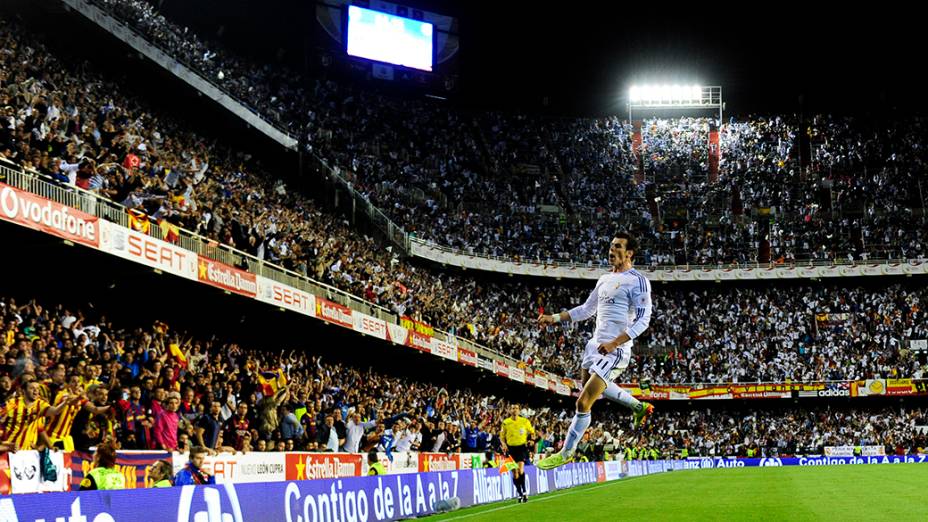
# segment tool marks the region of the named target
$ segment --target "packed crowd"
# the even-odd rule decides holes
[[[0,127],[0,155],[24,166],[148,213],[154,219],[163,219],[358,295],[401,316],[409,316],[520,359],[530,366],[576,377],[576,351],[587,330],[537,329],[534,320],[541,310],[567,308],[585,298],[587,288],[556,285],[482,283],[467,277],[428,270],[408,262],[368,238],[352,233],[348,226],[274,179],[257,161],[189,132],[169,117],[155,114],[144,102],[127,95],[116,83],[101,79],[88,64],[62,64],[14,23],[0,27],[0,101],[3,123]],[[637,357],[629,376],[660,382],[854,378],[872,375],[919,375],[918,362],[898,349],[903,338],[925,338],[919,307],[923,291],[894,287],[890,294],[832,287],[813,300],[811,288],[786,294],[728,289],[711,294],[660,289],[650,342],[667,349],[670,355]],[[812,326],[811,313],[840,310],[846,304],[828,301],[844,295],[855,307],[855,320],[828,330]],[[768,324],[768,315],[777,313],[795,327],[783,333]],[[886,299],[888,303],[906,303],[907,308],[875,310],[867,304]],[[871,322],[866,313],[881,313],[882,323]],[[358,110],[375,104],[359,103]]]
[[[881,410],[814,408],[804,407],[786,411],[755,409],[744,411],[699,409],[661,413],[653,418],[646,433],[626,432],[620,436],[591,438],[602,445],[610,443],[620,451],[633,450],[633,454],[647,458],[676,458],[681,456],[698,456],[713,457],[734,456],[777,457],[797,455],[821,454],[825,446],[883,446],[886,455],[924,454],[928,449],[928,411],[922,408],[893,408]]]
[[[646,336],[636,341],[638,350],[624,376],[623,380],[665,383],[696,382],[767,382],[862,379],[876,377],[922,377],[928,370],[924,358],[909,350],[907,340],[928,338],[922,307],[928,298],[925,287],[896,284],[877,289],[835,284],[812,285],[795,285],[787,290],[764,287],[723,287],[682,289],[667,284],[653,290],[654,310]],[[568,309],[582,302],[590,289],[560,284],[540,287],[523,284],[500,284],[492,294],[484,290],[488,285],[472,284],[466,292],[455,293],[452,310],[463,310],[462,317],[469,317],[471,302],[488,315],[478,327],[469,322],[456,331],[519,358],[531,367],[542,367],[563,375],[576,375],[580,348],[593,332],[592,321],[565,327],[559,325],[540,330],[534,324],[532,311],[548,313]]]
[[[434,383],[413,382],[364,369],[321,361],[309,351],[243,347],[233,342],[194,338],[159,321],[143,327],[121,328],[90,308],[85,311],[0,297],[3,365],[0,378],[0,402],[3,406],[3,439],[7,447],[70,446],[81,451],[113,439],[124,449],[188,450],[195,445],[223,451],[313,450],[318,451],[455,451],[498,447],[497,433],[507,402],[466,390],[447,390]],[[537,424],[551,421],[548,410],[532,412]],[[25,401],[26,411],[35,411],[35,415],[18,416],[19,401]],[[478,447],[476,426],[483,428]],[[42,415],[51,419],[41,424]]]
[[[925,257],[924,223],[909,211],[925,205],[918,180],[925,166],[924,120],[915,117],[886,128],[851,119],[817,116],[803,123],[792,117],[754,118],[744,121],[719,122],[703,118],[643,121],[641,162],[632,152],[632,125],[615,118],[556,120],[485,112],[474,114],[429,102],[401,100],[319,78],[304,78],[280,65],[257,65],[224,51],[220,42],[206,42],[192,30],[170,21],[145,0],[101,0],[97,2],[148,38],[270,120],[302,138],[308,148],[341,169],[372,200],[408,230],[425,239],[470,252],[538,260],[605,262],[597,244],[619,220],[633,227],[643,239],[646,264],[719,264],[755,262],[762,241],[770,240],[771,260],[848,260]],[[719,184],[706,183],[709,166],[707,138],[710,125],[720,126],[721,175]],[[777,222],[769,234],[742,215],[747,211],[772,208]],[[658,189],[659,202],[645,198],[644,185],[631,182],[640,166]],[[809,135],[808,164],[799,169],[798,135]],[[672,230],[655,220],[654,211],[681,221]],[[821,190],[830,189],[831,208],[823,208]]]
[[[446,390],[440,383],[390,376],[371,369],[324,362],[307,349],[281,350],[270,347],[245,347],[227,339],[203,339],[185,334],[160,321],[142,326],[115,325],[94,307],[83,310],[0,296],[0,392],[4,449],[26,449],[45,446],[84,450],[110,440],[125,449],[189,450],[194,445],[227,452],[307,450],[318,451],[393,451],[475,452],[500,450],[498,430],[511,402],[470,389]],[[927,423],[923,410],[833,411],[823,408],[780,411],[657,410],[645,431],[634,431],[624,410],[608,407],[580,451],[614,451],[625,446],[655,448],[667,455],[687,447],[690,455],[738,455],[753,444],[781,454],[820,452],[823,445],[883,444],[893,452],[914,452],[925,446],[925,434],[915,431]],[[560,448],[572,413],[557,406],[523,407],[522,412],[536,426],[538,453]]]
[[[119,329],[103,316],[57,306],[47,307],[33,300],[24,304],[8,297],[0,300],[4,364],[0,385],[0,403],[6,405],[5,443],[10,447],[56,446],[71,437],[73,447],[82,451],[110,439],[129,449],[189,450],[193,444],[221,451],[260,451],[304,449],[318,451],[476,451],[499,450],[498,428],[507,410],[507,401],[466,390],[449,391],[431,383],[409,381],[339,364],[326,364],[305,351],[278,352],[244,348],[234,343],[195,339],[160,322],[144,328]],[[67,409],[53,413],[46,429],[36,429],[22,438],[29,426],[17,425],[16,402],[22,398],[36,404],[39,413],[49,405],[69,404]],[[526,410],[539,427],[557,421],[551,409]]]

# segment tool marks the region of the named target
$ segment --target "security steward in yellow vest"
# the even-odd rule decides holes
[[[93,467],[83,479],[80,484],[80,490],[114,490],[126,488],[125,476],[116,468],[116,449],[112,443],[103,443],[98,447],[93,460]]]
[[[380,462],[376,451],[370,451],[368,455],[368,476],[381,475],[386,475],[387,473],[386,469]]]

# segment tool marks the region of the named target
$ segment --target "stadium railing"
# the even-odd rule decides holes
[[[659,271],[690,270],[759,269],[765,269],[781,267],[849,266],[854,266],[862,264],[876,265],[880,264],[903,263],[910,261],[902,259],[872,259],[865,261],[852,261],[845,259],[825,260],[785,263],[748,263],[665,265],[647,265],[643,268]],[[476,252],[472,253],[463,250],[440,245],[434,242],[417,238],[411,238],[409,243],[420,245],[426,248],[463,257],[478,258],[507,263],[518,264],[531,264],[574,269],[597,269],[608,270],[612,267],[608,264],[596,263],[583,263],[564,261],[516,258],[507,256],[495,256]]]
[[[610,267],[606,264],[567,262],[550,260],[524,259],[469,252],[440,245],[433,242],[416,238],[409,238],[410,254],[436,262],[465,268],[525,275],[562,278],[595,279]],[[700,265],[643,265],[639,269],[649,273],[651,277],[664,281],[687,280],[699,280],[699,278],[682,278],[677,274],[705,272],[727,272],[738,271],[738,277],[725,277],[721,279],[760,279],[760,277],[751,277],[751,272],[792,269],[876,267],[893,265],[924,264],[928,259],[872,259],[865,261],[852,261],[844,259],[782,263],[755,263]],[[822,274],[811,271],[800,278],[815,278]],[[847,277],[861,276],[853,270],[847,273],[834,273]],[[889,273],[885,275],[900,275]]]

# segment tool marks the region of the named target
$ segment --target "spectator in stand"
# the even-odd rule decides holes
[[[108,400],[108,390],[100,384],[92,384],[97,381],[94,377],[84,378],[88,407],[80,409],[75,416],[70,433],[73,439],[75,449],[88,452],[90,448],[114,439],[116,434],[114,421],[115,417],[115,410],[107,408]],[[84,365],[85,370],[91,367]],[[106,413],[97,413],[103,411]]]
[[[283,387],[278,390],[271,396],[264,396],[258,403],[258,411],[257,415],[258,423],[258,431],[263,439],[268,439],[279,427],[278,407],[286,401],[289,396],[289,387]]]
[[[195,423],[195,432],[197,444],[208,449],[217,449],[222,427],[221,410],[222,407],[219,401],[211,401],[209,413],[201,414]]]
[[[67,389],[57,393],[55,400],[55,405],[65,405],[58,416],[50,422],[45,430],[51,446],[68,451],[75,451],[74,438],[71,435],[72,428],[78,413],[82,410],[86,411],[91,415],[104,415],[108,413],[110,406],[96,406],[88,400],[83,398],[79,377],[73,374],[68,381]]]
[[[296,439],[302,438],[304,434],[303,429],[296,417],[288,405],[282,405],[281,410],[280,435],[286,441],[292,441]]]
[[[366,431],[376,427],[377,423],[375,420],[371,420],[363,422],[360,414],[356,412],[350,414],[349,420],[346,427],[346,434],[345,451],[355,453],[359,451],[360,445]]]
[[[346,436],[342,434],[337,427],[333,414],[325,415],[323,426],[318,431],[319,435],[317,441],[321,447],[326,451],[337,452],[342,448],[345,442]]]
[[[476,452],[480,451],[478,440],[480,433],[480,431],[475,421],[471,421],[470,425],[464,430],[464,435],[462,443],[462,450],[466,452]]]
[[[249,439],[253,437],[250,428],[252,421],[248,414],[249,411],[247,402],[241,402],[236,406],[236,415],[226,421],[224,441],[225,440],[232,444],[235,449],[242,452],[246,435]]]
[[[441,448],[441,452],[448,453],[458,453],[462,451],[462,447],[460,434],[460,430],[457,425],[451,424],[448,429],[446,438]]]
[[[132,386],[129,390],[128,397],[124,397],[117,403],[119,410],[119,419],[121,431],[125,438],[122,446],[126,449],[148,449],[151,438],[151,429],[153,424],[148,411],[141,403],[142,390],[140,386]]]
[[[444,421],[439,421],[433,434],[433,444],[431,450],[433,452],[441,452],[445,444],[448,437],[448,432]]]
[[[9,400],[0,411],[0,417],[5,418],[3,429],[3,444],[16,450],[27,450],[35,448],[43,418],[53,418],[66,408],[80,403],[81,397],[64,394],[59,397],[60,402],[54,406],[50,405],[39,396],[40,390],[40,384],[32,380],[25,385],[21,396]]]
[[[421,439],[421,435],[418,431],[418,424],[412,421],[408,426],[402,421],[398,421],[394,426],[394,436],[395,440],[394,449],[395,452],[403,452],[414,451],[418,449]]]
[[[157,399],[153,402],[154,422],[153,438],[155,445],[155,449],[160,449],[166,451],[173,451],[178,450],[178,425],[180,416],[177,411],[180,403],[180,397],[178,392],[172,392],[166,395],[167,399],[164,408]],[[162,387],[157,389],[163,395],[165,395]]]

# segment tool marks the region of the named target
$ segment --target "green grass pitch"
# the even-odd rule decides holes
[[[622,520],[641,521],[667,520],[690,521],[700,520],[841,521],[855,520],[928,521],[928,464],[896,464],[758,468],[708,469],[670,472],[598,484],[592,484],[531,497],[525,505],[512,500],[464,509],[428,518],[429,522],[446,520],[487,521],[611,521]]]

